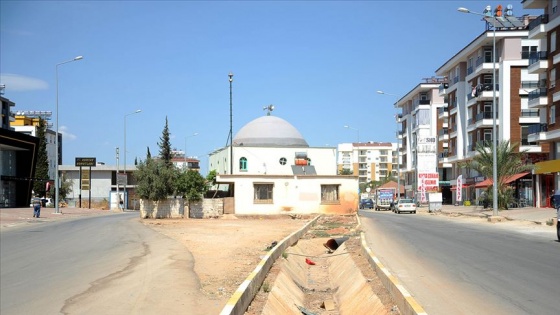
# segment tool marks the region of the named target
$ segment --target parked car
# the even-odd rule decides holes
[[[417,207],[417,206],[416,202],[412,199],[401,199],[396,202],[396,203],[393,211],[398,214],[402,212],[416,213]]]
[[[362,199],[360,202],[360,209],[372,209],[374,208],[374,204],[372,199]]]

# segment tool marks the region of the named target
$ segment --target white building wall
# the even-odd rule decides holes
[[[358,202],[358,184],[356,176],[257,176],[218,176],[217,181],[229,182],[233,181],[235,186],[235,213],[240,215],[245,214],[261,214],[265,215],[293,213],[303,213],[307,214],[314,213],[352,213],[357,210]],[[266,183],[273,184],[273,202],[269,204],[255,203],[254,198],[254,183]],[[321,201],[321,185],[339,185],[339,203],[335,204],[323,204]]]

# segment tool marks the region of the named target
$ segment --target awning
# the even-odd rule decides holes
[[[508,177],[508,178],[505,179],[505,183],[510,183],[529,174],[529,172],[522,172],[524,173],[519,173]],[[493,184],[493,180],[490,178],[476,184],[475,187],[476,188],[485,188],[492,185]]]
[[[552,160],[550,161],[546,161],[535,163],[535,174],[542,174],[560,172],[560,160]]]

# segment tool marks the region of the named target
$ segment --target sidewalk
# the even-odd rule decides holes
[[[55,208],[46,207],[42,207],[40,213],[40,218],[33,218],[33,210],[32,206],[27,208],[0,208],[0,228],[12,227],[24,224],[32,224],[40,222],[50,222],[84,216],[105,215],[119,213],[122,211],[114,210],[106,210],[69,207],[63,207],[59,208],[60,214],[55,213]]]
[[[507,210],[499,210],[498,216],[510,220],[527,221],[539,224],[546,225],[547,222],[556,219],[556,210],[552,208],[521,207],[523,208],[514,208]],[[447,214],[471,216],[486,218],[493,216],[493,211],[491,207],[486,209],[480,206],[463,206],[443,205],[441,209],[442,213]],[[428,212],[428,207],[426,206],[419,209],[424,209]]]

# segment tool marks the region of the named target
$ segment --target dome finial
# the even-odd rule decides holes
[[[274,105],[270,104],[272,105],[270,105],[263,107],[263,110],[268,110],[267,115],[268,116],[270,116],[270,114],[274,109]]]

